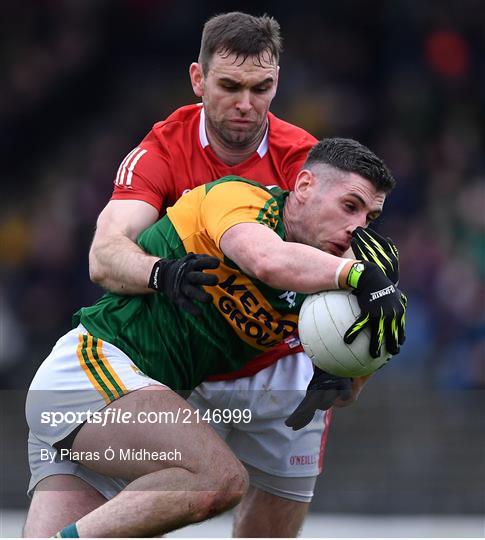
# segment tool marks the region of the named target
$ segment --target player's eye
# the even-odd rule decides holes
[[[344,206],[347,212],[352,213],[357,210],[357,208],[354,203],[350,203],[346,202],[348,203],[344,203]]]
[[[252,90],[256,93],[260,93],[261,94],[267,92],[269,89],[269,87],[265,87],[267,86],[263,87],[257,87]]]
[[[229,84],[223,84],[221,85],[223,89],[230,92],[234,92],[238,90],[238,86]]]

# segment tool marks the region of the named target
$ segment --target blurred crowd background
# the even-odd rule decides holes
[[[275,1],[220,2],[180,0],[5,0],[0,21],[0,143],[2,162],[0,209],[0,388],[16,390],[27,388],[35,370],[58,338],[70,328],[71,313],[99,297],[101,291],[89,282],[87,255],[97,216],[108,201],[118,164],[154,124],[179,106],[195,102],[188,78],[188,64],[197,59],[203,22],[214,13],[238,9],[257,15],[268,12],[280,22],[284,39],[279,90],[271,111],[319,136],[344,136],[358,139],[383,157],[399,182],[376,228],[395,239],[401,254],[401,286],[409,295],[408,340],[402,352],[376,381],[374,391],[398,387],[408,402],[419,394],[423,408],[405,412],[418,424],[423,410],[431,410],[425,396],[440,396],[448,408],[436,407],[436,418],[462,411],[454,423],[473,422],[474,444],[458,440],[452,429],[448,440],[429,438],[425,445],[460,447],[460,466],[466,465],[483,479],[485,468],[478,432],[484,432],[483,415],[471,397],[485,387],[485,102],[485,5],[482,0],[350,0],[290,3]],[[410,429],[407,445],[423,445],[423,435]],[[383,390],[389,410],[398,406],[396,396]],[[485,508],[485,491],[477,485],[478,510]],[[404,420],[395,416],[385,424],[390,429]],[[434,416],[422,429],[433,429]],[[437,461],[430,455],[424,469]],[[376,400],[371,409],[383,412]],[[395,467],[406,466],[398,458]]]

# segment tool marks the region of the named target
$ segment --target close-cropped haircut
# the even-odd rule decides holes
[[[358,142],[352,139],[340,138],[326,138],[315,144],[310,151],[302,168],[310,168],[314,165],[323,164],[329,165],[341,171],[350,172],[358,174],[373,184],[377,190],[386,193],[390,192],[395,186],[396,182],[384,162],[365,146]]]
[[[205,23],[202,34],[201,47],[199,55],[199,62],[202,66],[203,72],[207,74],[212,57],[216,53],[226,56],[236,54],[236,61],[242,63],[250,56],[256,57],[259,64],[263,63],[263,54],[269,52],[271,60],[278,64],[280,54],[282,50],[282,42],[279,23],[272,17],[265,15],[258,17],[241,12],[231,12],[214,16]]]

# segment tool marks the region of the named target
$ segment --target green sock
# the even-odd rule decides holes
[[[65,527],[57,533],[56,533],[54,537],[57,538],[79,538],[79,534],[75,523],[72,524]]]

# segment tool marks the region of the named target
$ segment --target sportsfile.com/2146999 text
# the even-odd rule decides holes
[[[41,423],[54,427],[65,424],[82,424],[86,422],[105,426],[109,424],[174,424],[178,423],[189,424],[205,422],[210,423],[242,423],[247,424],[251,422],[252,414],[251,409],[209,409],[202,412],[196,409],[186,408],[179,408],[175,411],[139,411],[135,413],[114,407],[109,407],[101,411],[42,411],[41,416]]]

